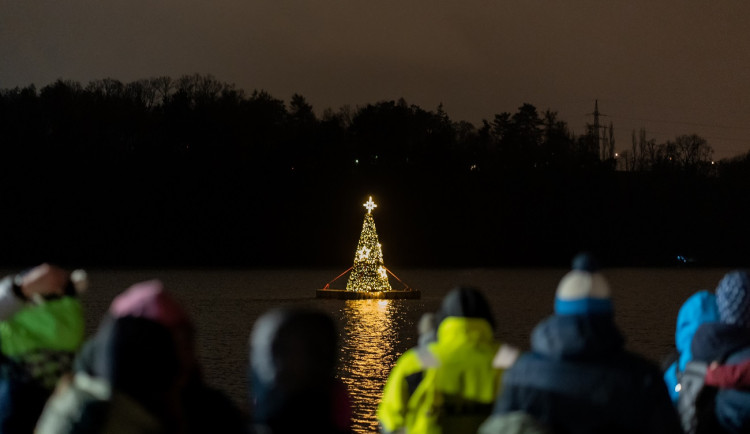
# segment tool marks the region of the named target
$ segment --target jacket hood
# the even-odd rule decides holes
[[[437,341],[432,345],[439,348],[450,351],[452,349],[463,347],[471,347],[484,344],[493,343],[493,332],[490,325],[485,319],[479,318],[448,317],[441,322],[437,332]]]
[[[683,304],[678,313],[675,337],[676,348],[679,353],[679,371],[684,370],[685,366],[692,358],[691,343],[694,335],[699,326],[705,323],[719,321],[719,314],[716,302],[716,296],[712,293],[706,290],[702,290],[690,296]]]
[[[450,291],[444,298],[440,308],[436,314],[436,320],[438,327],[443,320],[449,317],[454,317],[477,318],[486,320],[490,326],[494,331],[495,323],[489,304],[483,294],[477,288],[467,287],[459,287]]]
[[[548,318],[534,328],[531,338],[531,347],[534,352],[556,359],[583,359],[603,357],[623,351],[624,338],[615,325],[611,315],[607,314],[599,315],[555,315]]]

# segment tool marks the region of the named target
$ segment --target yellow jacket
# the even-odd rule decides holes
[[[486,320],[477,318],[457,317],[447,317],[439,324],[436,341],[424,347],[415,347],[405,352],[398,360],[391,371],[385,386],[382,400],[378,407],[377,416],[383,432],[389,433],[401,430],[410,434],[415,433],[439,434],[453,432],[455,425],[463,432],[473,432],[489,416],[500,386],[503,369],[493,367],[493,360],[500,347],[500,343],[494,341],[492,328]]]

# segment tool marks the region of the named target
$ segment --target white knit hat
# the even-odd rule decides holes
[[[610,297],[610,291],[608,283],[604,276],[599,271],[595,260],[589,253],[581,253],[574,258],[571,271],[564,276],[558,286],[555,298],[555,313],[562,315],[573,315],[611,313],[613,309]]]

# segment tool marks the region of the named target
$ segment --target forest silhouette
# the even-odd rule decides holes
[[[400,99],[316,113],[304,96],[293,94],[288,104],[264,91],[245,92],[206,74],[177,77],[158,77],[125,83],[110,78],[83,84],[61,79],[38,90],[35,86],[0,90],[0,152],[5,167],[0,173],[5,211],[0,219],[0,235],[5,244],[0,260],[7,265],[26,265],[43,261],[92,266],[137,266],[340,267],[350,263],[360,229],[363,202],[371,195],[379,205],[375,217],[386,264],[416,267],[457,266],[533,266],[566,265],[573,253],[585,249],[597,252],[606,264],[626,266],[747,265],[749,231],[750,153],[714,163],[709,142],[692,133],[659,144],[636,131],[626,151],[616,156],[611,131],[591,124],[578,136],[551,110],[542,111],[524,102],[515,113],[498,113],[479,124],[452,120],[441,106],[429,111]]]

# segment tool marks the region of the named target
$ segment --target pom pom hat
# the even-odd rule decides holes
[[[613,311],[608,283],[604,277],[599,271],[598,265],[593,257],[587,253],[581,253],[574,258],[571,271],[564,276],[558,286],[555,298],[555,314],[563,315],[611,314]]]
[[[744,270],[735,270],[726,274],[719,283],[716,290],[716,304],[719,311],[720,321],[726,324],[732,324],[747,328],[750,328],[750,274]]]

